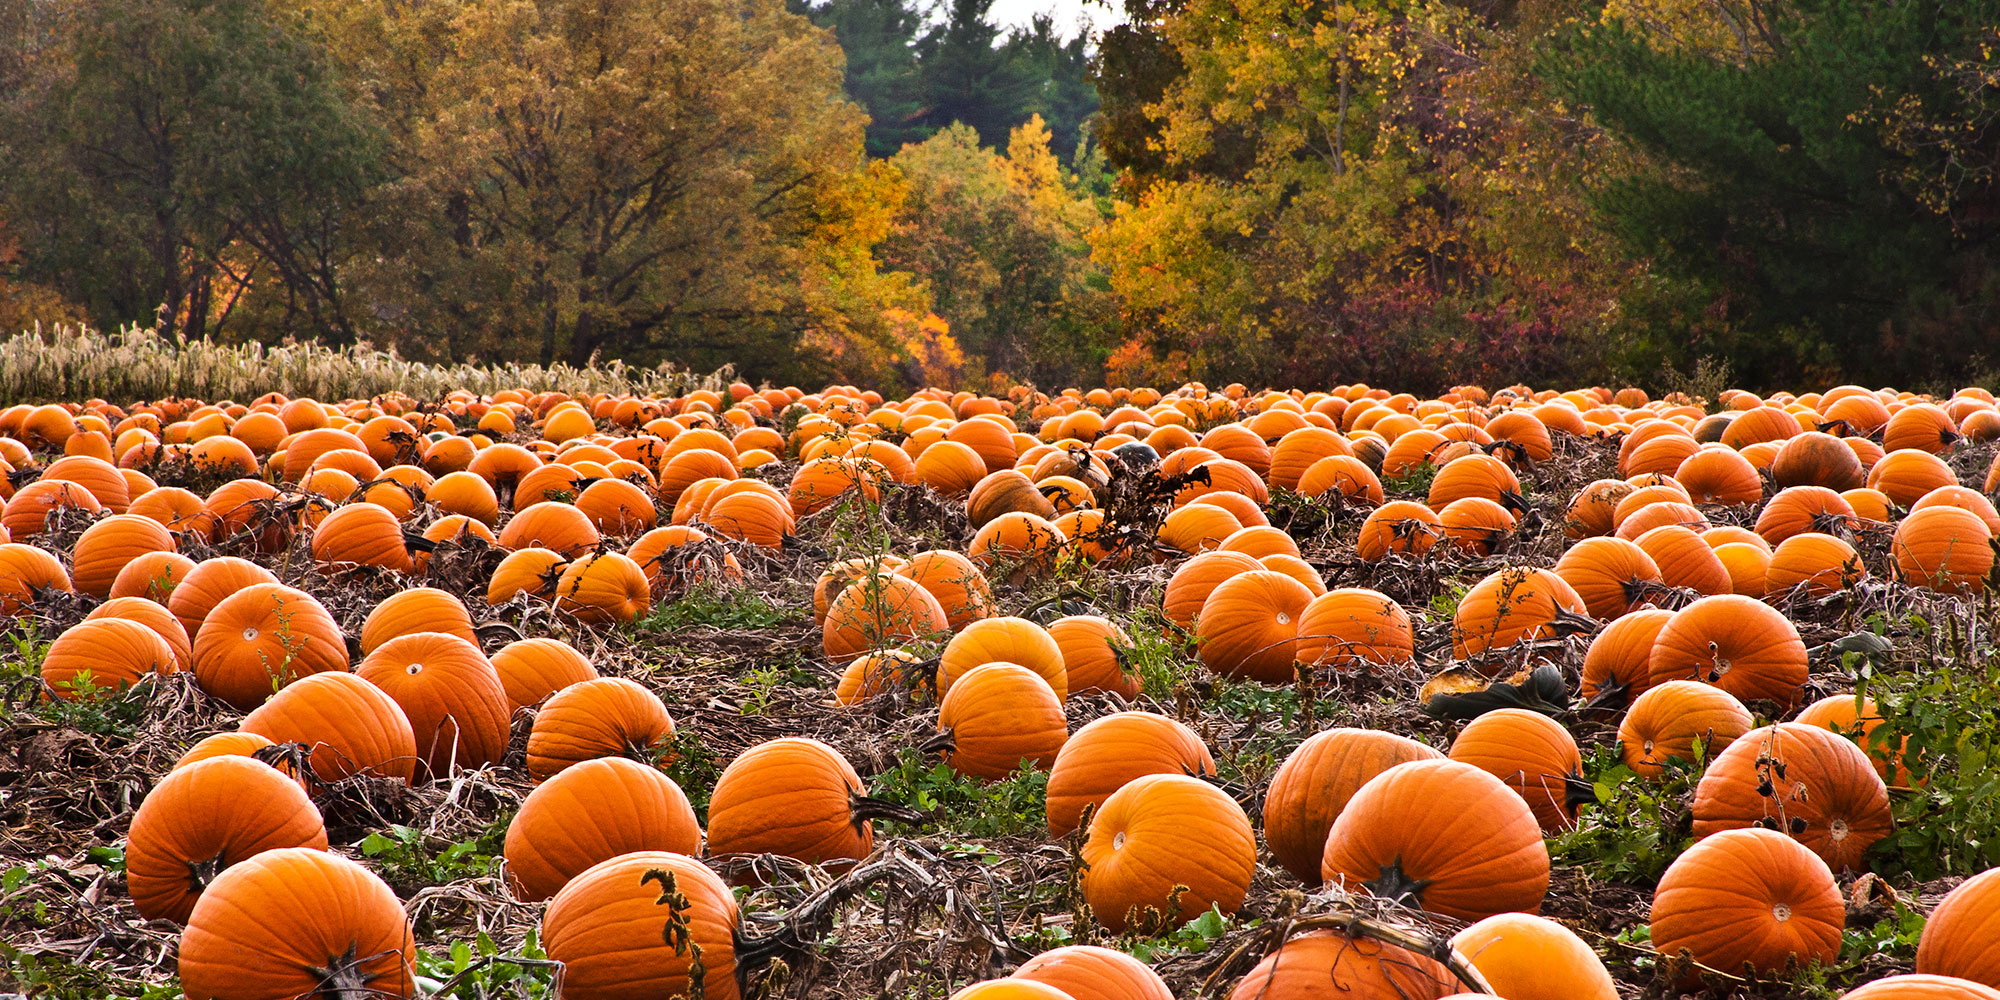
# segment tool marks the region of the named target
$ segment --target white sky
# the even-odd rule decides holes
[[[1035,15],[1042,13],[1053,13],[1056,26],[1063,35],[1072,34],[1080,25],[1088,24],[1095,30],[1101,30],[1123,21],[1122,4],[1114,0],[1109,3],[1098,0],[995,0],[990,13],[994,22],[1004,27],[1026,27]]]

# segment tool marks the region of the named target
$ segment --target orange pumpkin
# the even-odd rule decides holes
[[[459,768],[476,769],[498,760],[504,754],[510,733],[508,704],[497,673],[476,645],[459,636],[438,632],[417,632],[390,638],[365,657],[356,673],[391,696],[402,708],[411,725],[424,766],[420,772],[445,778]]]
[[[1353,937],[1330,931],[1315,931],[1291,937],[1267,956],[1235,985],[1227,1000],[1317,1000],[1328,997],[1378,1000],[1439,1000],[1453,994],[1460,981],[1444,966],[1428,956],[1369,938]]]
[[[709,806],[709,849],[712,854],[775,854],[819,866],[866,858],[873,847],[872,814],[885,804],[864,798],[865,786],[845,756],[820,741],[804,738],[780,738],[749,748],[732,761],[715,783]]]
[[[1060,700],[1066,699],[1068,691],[1067,672],[1062,649],[1048,630],[1029,620],[1016,617],[996,617],[974,622],[953,636],[941,655],[937,673],[937,686],[941,695],[947,694],[954,683],[971,669],[989,663],[1002,662],[1018,664],[1034,671],[1050,686]]]
[[[409,721],[399,704],[380,689],[354,674],[337,671],[313,674],[287,686],[246,716],[238,728],[278,743],[300,743],[311,749],[310,766],[319,781],[330,783],[363,774],[411,781],[418,760],[416,741]]]
[[[878,572],[843,588],[830,604],[822,628],[822,651],[829,660],[848,660],[862,653],[949,632],[948,619],[938,600],[911,578]]]
[[[655,768],[621,757],[586,760],[549,778],[530,792],[508,825],[503,847],[510,890],[522,902],[537,902],[555,895],[577,876],[597,864],[636,851],[665,851],[693,855],[701,849],[702,832],[685,794],[673,780]]]
[[[1800,690],[1808,678],[1807,653],[1796,629],[1787,617],[1759,601],[1731,594],[1703,598],[1676,612],[1661,630],[1649,660],[1649,677],[1654,686],[1668,680],[1687,679],[1713,684],[1744,700],[1765,698],[1788,708],[1796,706]]]
[[[218,1000],[311,996],[333,988],[354,996],[416,997],[413,975],[416,947],[402,904],[382,880],[355,862],[331,852],[310,847],[285,847],[261,852],[226,869],[211,882],[191,911],[178,951],[181,985],[188,1000]]]
[[[1690,765],[1696,762],[1695,742],[1702,741],[1701,760],[1710,762],[1752,729],[1755,723],[1748,709],[1734,696],[1722,688],[1692,680],[1670,680],[1648,688],[1633,701],[1620,724],[1619,735],[1625,766],[1644,777],[1662,777],[1670,760],[1676,758]]]
[[[1951,890],[1929,915],[1921,934],[1915,959],[1917,973],[1958,977],[1989,986],[2000,983],[2000,940],[1992,933],[1994,909],[2000,906],[2000,869],[1989,869],[1961,883]]]
[[[491,662],[502,683],[510,715],[522,708],[538,705],[555,692],[577,683],[598,677],[597,671],[587,658],[568,644],[552,638],[537,637],[518,640],[492,654]]]
[[[1651,906],[1651,934],[1655,950],[1668,957],[1687,951],[1698,962],[1716,969],[1738,969],[1747,964],[1760,971],[1777,971],[1792,963],[1831,962],[1838,953],[1845,917],[1841,893],[1825,862],[1790,837],[1767,829],[1729,830],[1701,840],[1677,857],[1661,878]]]
[[[1523,797],[1544,832],[1557,833],[1575,827],[1577,806],[1596,801],[1593,786],[1583,778],[1581,754],[1570,732],[1546,716],[1525,709],[1505,708],[1490,711],[1469,722],[1454,741],[1448,755],[1453,760],[1473,765],[1501,780]]]
[[[1514,1000],[1617,1000],[1619,995],[1613,979],[1594,950],[1571,930],[1553,921],[1532,914],[1508,913],[1487,917],[1451,937],[1451,949],[1466,959],[1494,989],[1494,995]]]
[[[311,594],[275,583],[256,583],[225,598],[207,613],[191,646],[193,672],[202,689],[239,709],[253,708],[296,679],[321,672],[345,672],[349,666],[345,638],[329,612]]]
[[[945,760],[958,773],[985,780],[1004,779],[1025,764],[1044,769],[1051,765],[1069,736],[1060,698],[1040,675],[1026,667],[1002,662],[973,667],[956,681],[940,702],[937,740],[945,745]]]
[[[185,923],[207,885],[231,866],[266,850],[293,847],[327,850],[328,842],[322,816],[298,782],[268,765],[247,756],[223,755],[175,767],[148,793],[133,816],[125,852],[127,887],[141,917]]]
[[[700,995],[708,1000],[737,1000],[734,942],[738,932],[738,910],[730,888],[697,860],[672,852],[640,851],[612,857],[575,876],[549,903],[541,922],[542,944],[550,958],[563,963],[564,1000],[622,1000],[634,996]],[[685,927],[685,936],[661,933],[669,925]]]
[[[1197,918],[1214,906],[1227,916],[1240,907],[1256,868],[1256,843],[1248,817],[1232,798],[1206,781],[1181,774],[1152,774],[1133,779],[1114,792],[1090,819],[1089,834],[1080,852],[1088,866],[1081,878],[1081,888],[1098,922],[1116,934],[1132,926],[1175,927]]]
[[[87,620],[63,631],[48,648],[40,667],[41,681],[61,700],[100,698],[132,686],[150,674],[175,672],[178,668],[176,654],[164,638],[141,622],[118,618]]]
[[[531,778],[539,782],[583,761],[616,755],[650,764],[675,736],[674,722],[659,697],[637,683],[623,678],[602,677],[571,684],[552,694],[536,714],[526,747],[526,764]]]
[[[1202,662],[1210,669],[1225,676],[1251,679],[1266,683],[1288,683],[1294,676],[1294,663],[1299,646],[1300,622],[1314,595],[1305,586],[1289,576],[1262,568],[1237,574],[1221,582],[1204,601],[1195,629]]]
[[[1044,807],[1051,836],[1064,837],[1077,828],[1087,810],[1099,809],[1107,798],[1128,782],[1146,774],[1214,775],[1216,766],[1208,749],[1192,731],[1177,721],[1149,712],[1120,712],[1095,719],[1071,736],[1058,754],[1049,775]]]
[[[1544,569],[1512,567],[1496,571],[1475,584],[1460,601],[1453,622],[1453,655],[1461,659],[1470,658],[1489,649],[1501,649],[1520,642],[1555,637],[1560,612],[1582,615],[1588,611],[1581,597],[1562,577]]]
[[[1891,820],[1886,788],[1867,756],[1851,741],[1820,727],[1792,722],[1752,730],[1717,754],[1698,785],[1692,809],[1695,836],[1704,837],[1725,830],[1755,827],[1779,830],[1804,844],[1835,870],[1861,870],[1863,854],[1890,831]]]

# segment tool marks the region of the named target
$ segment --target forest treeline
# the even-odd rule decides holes
[[[734,365],[751,379],[953,385],[1241,382],[1319,385],[1363,379],[1417,390],[1459,382],[1572,382],[1638,377],[1716,357],[1747,383],[1937,380],[2000,360],[1995,163],[2000,160],[2000,0],[1123,0],[1126,23],[1090,40],[1044,19],[1012,31],[994,25],[987,0],[25,0],[0,6],[0,325],[143,322],[180,337],[388,345],[408,358]]]

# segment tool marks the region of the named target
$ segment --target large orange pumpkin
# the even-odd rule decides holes
[[[596,678],[599,674],[589,660],[568,644],[554,638],[536,637],[516,641],[494,653],[490,659],[501,681],[508,703],[510,715],[522,708],[538,705],[552,694],[573,684]]]
[[[1790,963],[1831,962],[1838,953],[1845,917],[1841,893],[1824,861],[1789,836],[1766,829],[1736,829],[1703,839],[1677,857],[1661,878],[1652,903],[1650,927],[1653,946],[1663,955],[1672,956],[1686,950],[1696,961],[1716,969],[1735,970],[1747,964],[1760,971],[1777,971]]]
[[[1669,761],[1676,758],[1689,765],[1695,764],[1695,741],[1703,741],[1702,760],[1711,761],[1755,726],[1749,710],[1734,696],[1722,688],[1692,680],[1669,680],[1646,689],[1632,702],[1620,724],[1619,733],[1624,763],[1634,772],[1647,777],[1662,776]]]
[[[1022,964],[1011,977],[1055,987],[1076,1000],[1095,997],[1099,1000],[1173,1000],[1172,994],[1160,976],[1144,963],[1120,951],[1089,945],[1071,945],[1044,952]]]
[[[326,850],[329,844],[321,815],[297,780],[249,756],[224,755],[197,761],[169,772],[147,795],[132,818],[126,846],[126,881],[133,903],[142,917],[185,923],[200,896],[217,875],[234,864],[267,850],[293,846]]]
[[[995,617],[973,622],[953,636],[941,654],[937,675],[939,694],[947,694],[954,683],[970,670],[987,663],[1006,662],[1028,667],[1042,677],[1061,700],[1068,696],[1067,671],[1061,647],[1047,629],[1027,619],[1015,617]]]
[[[1803,843],[1836,871],[1862,869],[1864,853],[1890,831],[1891,819],[1886,787],[1867,756],[1853,742],[1820,727],[1793,722],[1766,727],[1745,734],[1715,756],[1697,788],[1692,810],[1695,836],[1705,837],[1724,830],[1754,827],[1778,830]]]
[[[276,583],[256,583],[225,598],[208,612],[194,638],[192,650],[193,671],[201,688],[240,709],[253,708],[299,677],[324,672],[345,672],[349,663],[344,637],[328,610],[308,593]]]
[[[1305,739],[1276,771],[1266,792],[1263,817],[1266,840],[1278,863],[1307,884],[1317,886],[1321,881],[1320,866],[1328,832],[1355,793],[1376,776],[1394,766],[1416,760],[1434,760],[1445,756],[1431,747],[1402,736],[1376,730],[1337,728],[1319,732]]]
[[[1560,611],[1582,615],[1588,611],[1582,599],[1564,579],[1549,570],[1513,566],[1495,572],[1476,583],[1460,601],[1453,622],[1453,655],[1464,660],[1490,649],[1501,649],[1520,642],[1554,637]]]
[[[1451,937],[1451,948],[1471,963],[1499,996],[1512,1000],[1617,1000],[1619,995],[1613,979],[1594,950],[1571,930],[1553,921],[1532,914],[1506,913],[1485,918]]]
[[[2000,869],[1989,869],[1961,883],[1949,892],[1930,914],[1921,934],[1915,960],[1915,969],[1920,973],[1958,977],[1989,986],[2000,986],[2000,938],[1993,933],[1995,910],[2000,907]]]
[[[601,862],[636,851],[670,851],[693,856],[700,850],[702,833],[687,797],[673,780],[655,768],[621,757],[586,760],[562,771],[533,789],[508,825],[503,848],[510,889],[523,902],[537,902],[553,896],[578,875]]]
[[[1207,747],[1193,731],[1177,721],[1151,712],[1121,712],[1101,717],[1080,728],[1060,749],[1049,775],[1044,807],[1051,836],[1063,837],[1077,828],[1086,810],[1098,809],[1109,796],[1129,781],[1148,774],[1214,775],[1216,766]]]
[[[550,902],[541,920],[542,944],[550,958],[562,962],[564,1000],[624,1000],[636,996],[700,995],[708,1000],[737,1000],[734,943],[738,930],[738,909],[730,889],[721,879],[695,859],[671,852],[641,851],[610,858],[575,876]],[[665,934],[670,925],[685,930]]]
[[[1583,778],[1581,754],[1571,733],[1549,717],[1525,709],[1503,708],[1485,713],[1467,724],[1455,739],[1448,755],[1453,760],[1470,764],[1502,780],[1527,802],[1544,832],[1557,833],[1575,826],[1577,806],[1595,801],[1593,787]]]
[[[402,707],[411,725],[426,774],[446,778],[458,768],[476,769],[498,760],[504,754],[510,734],[508,703],[498,675],[479,647],[458,636],[437,632],[416,632],[387,640],[360,663],[358,676],[382,689]]]
[[[1549,858],[1533,813],[1525,801],[1500,780],[1478,768],[1451,760],[1418,760],[1387,769],[1356,792],[1331,826],[1321,861],[1322,878],[1341,881],[1347,888],[1464,920],[1479,920],[1499,912],[1538,912],[1550,880]]]
[[[49,647],[40,667],[41,680],[61,700],[100,698],[134,685],[150,674],[175,672],[179,667],[175,651],[162,636],[141,622],[118,618],[104,618],[84,621],[62,632]]]
[[[192,910],[179,945],[179,973],[188,1000],[265,1000],[319,995],[416,997],[413,972],[417,948],[400,900],[382,880],[357,863],[339,855],[310,847],[284,847],[257,854],[216,875]]]
[[[1321,1000],[1330,996],[1356,1000],[1437,1000],[1454,994],[1460,981],[1444,965],[1425,955],[1369,938],[1353,937],[1330,931],[1316,931],[1291,937],[1244,976],[1229,994],[1228,1000]]]
[[[1784,615],[1759,601],[1738,595],[1726,594],[1703,598],[1676,612],[1661,630],[1649,660],[1649,679],[1654,686],[1667,680],[1690,679],[1713,684],[1744,700],[1767,698],[1787,708],[1795,706],[1807,676],[1807,653],[1795,627]]]
[[[938,723],[939,739],[947,743],[946,762],[959,773],[986,780],[1005,778],[1025,764],[1044,769],[1052,764],[1069,736],[1060,698],[1040,675],[1024,666],[1008,663],[990,663],[973,668],[958,679],[941,700]]]
[[[676,733],[673,721],[660,697],[638,684],[625,678],[603,677],[568,685],[550,696],[536,715],[526,747],[526,763],[531,778],[540,782],[581,761],[618,755],[650,764]]]
[[[1236,802],[1215,786],[1197,778],[1178,774],[1153,774],[1136,778],[1115,791],[1089,821],[1089,835],[1080,852],[1088,866],[1081,878],[1082,890],[1098,922],[1116,934],[1132,926],[1174,927],[1194,919],[1215,906],[1226,916],[1240,907],[1256,868],[1256,845],[1250,822]]]
[[[303,743],[310,751],[310,764],[318,780],[329,783],[363,774],[412,780],[418,763],[416,740],[409,720],[398,703],[383,691],[352,673],[336,671],[313,674],[287,686],[244,718],[239,728],[277,743]]]
[[[1200,658],[1209,669],[1226,676],[1254,680],[1273,685],[1292,681],[1303,614],[1315,595],[1291,576],[1261,568],[1231,576],[1219,584],[1204,602],[1195,628]]]
[[[780,738],[749,748],[732,761],[715,783],[709,806],[709,849],[712,854],[775,854],[819,865],[866,858],[873,847],[872,811],[883,804],[864,798],[865,785],[846,758],[827,744],[808,738]]]

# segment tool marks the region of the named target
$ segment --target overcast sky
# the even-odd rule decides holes
[[[1056,26],[1066,36],[1072,34],[1078,26],[1086,24],[1099,31],[1122,20],[1122,4],[1109,4],[1093,0],[995,0],[991,10],[992,21],[1004,27],[1026,27],[1036,14],[1053,12]]]

